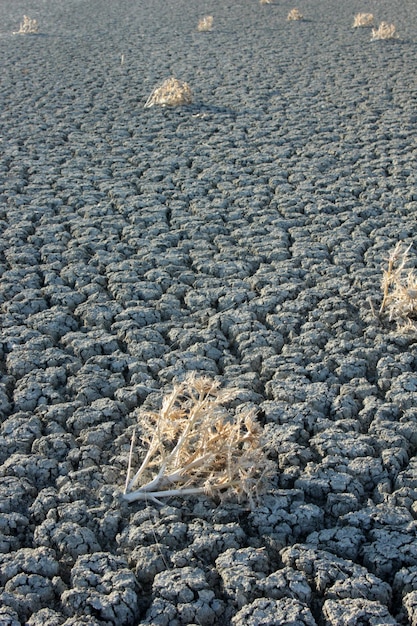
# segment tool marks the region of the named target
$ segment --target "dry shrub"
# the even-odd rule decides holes
[[[353,26],[354,28],[361,27],[369,27],[373,25],[374,16],[370,13],[358,13],[354,18]]]
[[[135,443],[133,437],[124,497],[128,502],[151,499],[156,502],[165,497],[204,494],[225,498],[233,494],[252,503],[266,486],[274,464],[266,458],[261,442],[261,428],[251,410],[235,414],[223,406],[238,394],[237,389],[221,389],[218,383],[207,377],[199,377],[190,373],[182,383],[175,384],[171,393],[164,397],[161,409],[157,412],[150,412],[140,415],[140,427],[143,432],[142,438],[148,447],[145,457],[137,472],[131,478],[131,459]]]
[[[205,32],[210,31],[212,30],[213,22],[213,16],[209,15],[207,15],[200,19],[197,26],[197,30],[201,32]]]
[[[383,298],[380,309],[380,314],[386,311],[388,313],[390,322],[395,320],[399,329],[416,329],[415,321],[417,318],[417,275],[415,271],[409,267],[410,263],[409,253],[411,245],[404,249],[401,243],[398,243],[390,255],[388,262],[388,268],[383,271],[382,286],[383,294]]]
[[[292,21],[302,20],[303,19],[303,15],[298,8],[293,8],[289,13],[287,17],[287,20]]]
[[[192,93],[188,84],[173,77],[170,77],[163,82],[162,85],[154,89],[148,98],[144,106],[147,108],[157,105],[166,106],[177,106],[192,103]]]
[[[20,23],[20,27],[18,32],[17,30],[14,34],[35,34],[39,32],[39,27],[37,21],[38,20],[32,19],[26,15],[24,15],[23,18],[23,22]]]
[[[395,24],[389,24],[385,22],[381,22],[378,29],[372,29],[372,40],[382,40],[398,38],[397,37]]]
[[[260,4],[263,5],[268,4],[272,4],[272,0],[260,0]]]

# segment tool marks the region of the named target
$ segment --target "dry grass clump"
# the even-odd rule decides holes
[[[20,26],[19,31],[15,31],[14,35],[15,34],[35,34],[39,32],[39,28],[37,20],[33,19],[24,14],[23,19],[23,20],[20,24]]]
[[[361,27],[369,27],[373,25],[374,16],[370,13],[358,13],[354,18],[353,26],[354,28]]]
[[[260,4],[263,5],[268,4],[272,4],[272,0],[260,0]]]
[[[133,437],[124,497],[128,502],[151,499],[158,503],[160,498],[201,494],[225,498],[233,494],[242,499],[246,498],[252,503],[266,486],[268,478],[272,471],[273,463],[267,459],[261,444],[261,429],[251,410],[234,415],[223,406],[238,394],[236,389],[220,389],[218,383],[207,377],[198,377],[191,373],[182,383],[176,384],[168,395],[164,397],[160,411],[141,414],[140,425],[144,432],[143,439],[149,447],[137,472],[131,478],[131,460],[135,441]]]
[[[154,89],[148,98],[144,106],[147,108],[157,105],[166,106],[177,106],[192,103],[192,93],[188,84],[173,77],[170,77],[163,82],[160,86]]]
[[[298,8],[294,8],[288,13],[287,20],[292,21],[302,20],[303,19],[303,15]]]
[[[409,253],[412,243],[405,250],[400,242],[398,243],[390,255],[388,262],[388,268],[383,271],[382,285],[383,297],[379,313],[381,314],[385,311],[388,313],[390,321],[396,321],[399,329],[416,328],[415,320],[417,319],[417,275],[415,270],[409,268]]]
[[[212,30],[213,22],[213,16],[209,15],[207,15],[200,19],[197,26],[197,30],[201,32],[205,32],[210,31]]]
[[[385,22],[381,22],[377,29],[372,28],[372,40],[383,40],[397,38],[396,29],[395,24],[389,24]]]

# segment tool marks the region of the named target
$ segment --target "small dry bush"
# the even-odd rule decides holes
[[[260,0],[260,4],[263,5],[268,4],[272,4],[272,0]]]
[[[299,10],[298,8],[293,8],[289,13],[287,17],[287,20],[292,21],[302,20],[303,19],[303,15]]]
[[[382,286],[383,294],[383,298],[380,309],[380,314],[387,312],[389,316],[389,321],[396,321],[398,329],[416,329],[417,311],[417,276],[416,271],[410,268],[410,262],[409,253],[411,245],[404,249],[401,243],[398,243],[390,255],[387,269],[383,271]]]
[[[385,22],[381,22],[378,29],[372,29],[372,40],[382,40],[398,38],[397,37],[395,24],[389,24]]]
[[[16,31],[15,34],[35,34],[39,32],[39,27],[37,21],[38,20],[32,19],[26,15],[24,15],[23,20],[20,24],[20,26],[19,31]]]
[[[201,32],[205,32],[210,31],[212,30],[213,22],[213,16],[209,15],[207,15],[200,19],[197,26],[197,30]]]
[[[148,447],[141,466],[132,477],[131,461],[135,442],[133,437],[124,497],[128,502],[150,499],[158,503],[160,498],[201,494],[225,498],[234,495],[241,499],[246,499],[252,504],[267,485],[273,466],[264,453],[261,441],[261,429],[252,410],[235,414],[223,406],[238,394],[236,389],[221,389],[218,383],[207,377],[199,377],[190,373],[182,383],[175,384],[172,391],[164,397],[159,412],[151,412],[140,415],[140,426],[143,432],[142,438]]]
[[[353,26],[354,28],[361,27],[369,27],[373,25],[374,16],[370,13],[358,13],[354,18]]]
[[[154,89],[148,98],[144,106],[147,108],[157,105],[166,106],[177,106],[192,103],[192,93],[188,84],[173,77],[170,77],[163,82],[160,86]]]

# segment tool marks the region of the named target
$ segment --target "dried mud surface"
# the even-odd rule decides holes
[[[312,0],[298,4],[306,19],[291,23],[285,19],[292,6],[285,0],[262,6],[255,0],[57,1],[3,0],[0,6],[1,91],[0,230],[0,624],[17,626],[124,625],[326,625],[417,624],[417,416],[416,333],[398,333],[395,324],[375,314],[380,306],[382,269],[396,243],[412,244],[417,231],[416,134],[417,110],[416,45],[416,2]],[[202,372],[243,390],[237,404],[256,407],[277,474],[255,510],[234,502],[218,504],[205,498],[169,500],[161,509],[149,503],[127,504],[121,499],[131,438],[140,406],[157,407],[162,394],[189,371]],[[152,89],[171,74],[191,84],[194,104],[177,109],[143,108]],[[399,40],[370,42],[370,29],[352,29],[353,16],[363,10],[397,26]],[[39,35],[12,35],[25,13],[39,22]],[[198,20],[209,13],[214,17],[212,33],[196,32]]]

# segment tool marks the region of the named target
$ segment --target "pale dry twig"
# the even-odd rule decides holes
[[[15,34],[35,34],[39,32],[39,28],[37,20],[31,18],[24,14],[23,20],[20,24],[19,31],[15,31],[14,35]]]
[[[154,89],[148,98],[144,106],[145,108],[149,108],[155,105],[168,106],[177,106],[192,103],[192,93],[188,84],[173,77],[170,77],[163,82],[160,86]]]
[[[298,8],[294,8],[288,13],[287,20],[292,21],[302,20],[303,19],[303,15]]]
[[[377,29],[373,28],[372,33],[371,40],[380,40],[393,39],[399,37],[396,33],[396,28],[394,24],[389,24],[385,22],[381,22]]]
[[[161,409],[157,412],[150,412],[140,416],[140,424],[144,433],[143,438],[147,445],[147,451],[139,468],[131,478],[131,462],[134,446],[132,442],[124,497],[128,502],[151,499],[158,503],[160,498],[204,494],[223,498],[234,494],[241,499],[246,498],[252,503],[267,484],[273,466],[264,453],[261,441],[261,429],[251,410],[234,415],[224,405],[237,395],[237,389],[220,389],[218,383],[207,377],[199,377],[190,373],[182,383],[175,384],[171,393],[164,397]]]
[[[212,30],[213,22],[213,16],[209,15],[207,15],[200,19],[197,26],[197,31],[202,32],[210,31]]]
[[[373,25],[374,16],[370,13],[358,13],[354,18],[353,26],[354,28],[361,27],[369,27]]]

